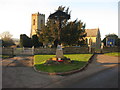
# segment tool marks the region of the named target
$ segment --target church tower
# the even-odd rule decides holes
[[[38,34],[35,32],[39,31],[40,33],[42,29],[42,25],[43,27],[45,24],[45,14],[39,14],[39,11],[38,13],[32,14],[31,28],[30,38],[31,37],[33,37],[31,36]]]

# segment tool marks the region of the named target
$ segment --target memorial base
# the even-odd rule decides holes
[[[63,52],[63,50],[56,50],[56,58],[63,58],[64,57]]]

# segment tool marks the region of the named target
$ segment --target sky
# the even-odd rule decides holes
[[[102,39],[108,34],[113,34],[113,33],[118,35],[118,1],[120,0],[0,0],[0,35],[2,32],[9,31],[13,36],[13,38],[19,38],[20,36],[20,34],[25,34],[29,36],[30,36],[31,26],[31,14],[39,12],[39,13],[44,14],[45,14],[45,20],[47,20],[47,19],[50,14],[50,13],[54,13],[57,8],[62,5],[62,6],[69,7],[69,9],[71,12],[71,19],[68,21],[72,21],[76,19],[80,20],[84,23],[86,23],[86,29],[90,29],[99,28],[100,30],[101,35],[101,39]]]

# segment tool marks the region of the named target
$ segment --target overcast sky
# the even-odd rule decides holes
[[[31,14],[39,12],[40,13],[45,14],[46,21],[50,13],[54,13],[54,12],[58,7],[59,6],[66,6],[66,8],[69,7],[69,10],[72,11],[71,14],[71,19],[68,21],[72,21],[76,19],[80,20],[85,23],[86,23],[86,28],[89,29],[95,28],[99,28],[101,33],[101,38],[103,39],[107,33],[108,34],[114,33],[118,35],[118,1],[120,0],[0,0],[0,33],[1,33],[5,31],[9,31],[13,36],[13,38],[19,38],[20,36],[20,34],[27,34],[28,36],[30,35],[31,25]]]

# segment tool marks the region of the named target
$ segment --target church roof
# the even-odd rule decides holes
[[[95,28],[97,29],[85,29],[85,30],[87,34],[86,38],[87,37],[96,37],[99,31],[99,28]]]

